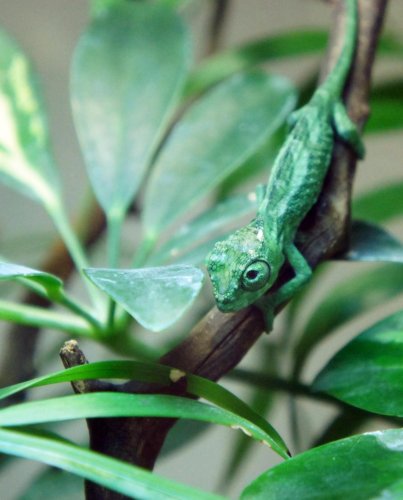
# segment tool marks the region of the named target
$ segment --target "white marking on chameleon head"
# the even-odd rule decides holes
[[[257,238],[261,243],[264,239],[264,237],[263,230],[261,229],[259,229],[257,233]]]
[[[253,202],[257,200],[257,196],[255,192],[253,191],[249,193],[248,193],[247,197],[249,201]]]

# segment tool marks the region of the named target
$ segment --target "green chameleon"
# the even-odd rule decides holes
[[[233,233],[225,240],[216,243],[206,262],[218,308],[224,312],[237,311],[254,303],[264,312],[268,332],[272,326],[275,307],[290,299],[311,276],[312,271],[309,265],[294,243],[296,232],[302,221],[319,196],[331,160],[335,138],[340,138],[351,146],[361,159],[365,154],[358,130],[348,116],[341,99],[343,90],[355,52],[357,25],[357,0],[345,0],[346,16],[347,20],[344,45],[336,65],[328,77],[316,90],[309,102],[290,116],[290,131],[274,163],[265,193],[260,196],[260,202],[256,217],[247,225]],[[285,261],[291,265],[295,276],[272,294],[265,295],[275,282]]]

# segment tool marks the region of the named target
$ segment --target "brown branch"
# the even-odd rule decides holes
[[[214,53],[218,50],[223,33],[224,24],[230,7],[230,0],[215,0],[212,4],[212,10],[209,21],[207,37],[207,43],[206,56],[210,55]]]
[[[255,308],[251,307],[236,313],[223,315],[215,307],[200,321],[185,340],[162,358],[161,362],[214,380],[218,379],[236,366],[260,336],[264,327],[260,313]],[[333,256],[346,246],[349,226],[351,192],[356,160],[353,152],[342,143],[336,143],[332,163],[320,199],[303,222],[298,237],[298,245],[313,269],[321,262]],[[101,419],[88,421],[91,443],[93,449],[144,467],[152,469],[167,433],[175,421],[171,419],[143,418],[133,419]],[[388,0],[360,0],[359,42],[354,67],[345,91],[345,99],[351,117],[361,129],[367,118],[370,78],[375,51],[386,6]],[[344,32],[342,1],[336,1],[335,6],[336,19],[333,27],[329,52],[325,64],[325,74],[337,58]],[[87,483],[87,499],[118,499],[122,496],[93,484]],[[154,392],[156,388],[140,386],[135,381],[119,386],[115,386],[116,390],[127,392]],[[288,281],[291,272],[286,269],[280,275],[278,285]],[[167,393],[182,393],[175,387]]]

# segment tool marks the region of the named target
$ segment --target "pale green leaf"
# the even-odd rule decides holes
[[[174,265],[163,267],[132,269],[104,269],[90,268],[85,270],[86,275],[101,289],[121,305],[143,326],[153,331],[159,331],[165,329],[179,319],[194,300],[200,290],[203,278],[203,274],[201,270],[192,266]]]
[[[211,500],[221,498],[217,496],[191,488],[185,485],[168,480],[143,469],[60,440],[52,439],[31,433],[5,429],[0,429],[0,449],[2,453],[13,455],[45,463],[83,477],[129,497],[144,500],[165,500],[169,499],[184,500]]]
[[[10,187],[42,203],[50,210],[53,205],[59,189],[58,177],[50,151],[48,129],[45,111],[39,86],[36,76],[30,63],[25,55],[18,46],[4,31],[0,31],[0,180]]]
[[[225,230],[228,230],[228,226],[237,222],[243,217],[257,209],[257,198],[254,192],[231,196],[219,203],[213,207],[208,209],[200,215],[186,224],[182,225],[176,233],[147,260],[147,264],[152,265],[179,260],[192,249],[199,247],[204,240],[212,241],[221,236]]]
[[[180,216],[186,214],[190,208],[215,188],[261,147],[265,140],[279,128],[295,104],[295,92],[287,79],[257,71],[235,76],[219,85],[199,100],[188,110],[172,132],[158,158],[147,186],[143,219],[146,237],[150,241],[155,241],[159,233]]]
[[[125,211],[135,195],[166,126],[183,84],[189,61],[189,40],[182,21],[173,10],[158,3],[144,2],[113,2],[110,8],[102,10],[103,14],[96,17],[81,38],[76,49],[72,70],[71,90],[74,118],[89,175],[98,200],[108,216],[113,217]]]
[[[0,262],[0,281],[13,280],[19,280],[23,282],[31,282],[35,285],[39,285],[48,298],[55,300],[59,299],[63,293],[63,282],[56,276],[45,272],[20,265],[6,262]]]

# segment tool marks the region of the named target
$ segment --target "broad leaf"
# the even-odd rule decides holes
[[[265,434],[271,438],[271,445],[274,451],[284,458],[287,458],[287,448],[282,439],[271,425],[233,394],[218,384],[198,376],[182,372],[160,364],[130,361],[105,361],[75,367],[0,389],[0,399],[7,397],[29,388],[76,380],[105,378],[103,379],[133,379],[145,382],[153,382],[164,386],[168,386],[186,376],[186,387],[188,393],[206,400],[241,417],[249,420],[261,429]]]
[[[38,82],[30,63],[25,55],[13,40],[4,32],[0,30],[0,114],[1,118],[0,137],[0,180],[10,187],[19,191],[40,202],[50,209],[56,201],[59,189],[58,178],[50,151],[48,129],[46,116]]]
[[[363,312],[381,304],[402,291],[403,273],[403,266],[399,264],[390,264],[358,275],[334,287],[312,313],[305,326],[295,349],[295,374],[299,373],[308,355],[313,347],[339,326],[352,319]]]
[[[35,285],[40,285],[47,297],[54,300],[58,300],[63,294],[63,282],[56,276],[42,271],[11,263],[5,262],[0,262],[0,281],[13,280],[19,280],[31,282]]]
[[[159,331],[165,329],[179,319],[191,304],[199,292],[203,281],[203,274],[201,270],[191,266],[172,266],[121,270],[117,269],[101,269],[91,268],[85,270],[86,275],[101,289],[121,305],[143,326],[153,331]]]
[[[0,452],[42,462],[75,474],[132,498],[140,498],[144,500],[165,500],[170,497],[180,500],[211,500],[221,498],[166,479],[140,468],[60,440],[45,437],[31,433],[5,429],[0,429]]]
[[[367,220],[376,223],[381,223],[396,217],[403,215],[403,205],[402,201],[403,197],[403,183],[397,178],[396,181],[389,185],[382,186],[364,194],[357,198],[353,203],[353,216],[358,219]]]
[[[189,41],[182,22],[173,10],[158,3],[115,2],[93,21],[78,43],[73,61],[71,88],[75,122],[89,175],[98,200],[109,217],[123,214],[132,200],[143,178],[151,158],[165,129],[183,84],[189,60]]]
[[[365,331],[350,342],[334,356],[314,381],[314,389],[326,392],[350,404],[371,412],[402,417],[403,413],[403,395],[402,391],[403,367],[401,360],[403,356],[403,313],[402,311],[384,319]]]
[[[216,236],[220,236],[230,225],[238,222],[243,217],[256,211],[257,207],[257,198],[255,192],[251,192],[247,194],[234,195],[202,213],[202,214],[186,224],[182,225],[176,233],[148,259],[147,264],[165,263],[178,258],[187,253],[197,245],[198,247],[202,241],[206,239],[210,240]]]
[[[379,226],[362,221],[353,221],[349,248],[347,252],[339,256],[340,259],[354,261],[383,262],[390,262],[403,263],[403,244]]]
[[[295,93],[289,81],[281,77],[267,75],[262,72],[251,72],[246,74],[238,75],[220,84],[192,106],[173,130],[158,158],[146,190],[143,221],[147,240],[153,242],[157,239],[159,232],[165,229],[180,216],[187,213],[192,206],[215,188],[250,156],[258,150],[265,140],[279,128],[295,104]]]
[[[355,436],[312,449],[268,470],[250,484],[243,492],[241,496],[241,500],[288,500],[292,498],[300,500],[309,500],[376,499],[387,498],[394,499],[403,498],[403,482],[402,478],[403,470],[403,431],[399,429],[394,429]]]

